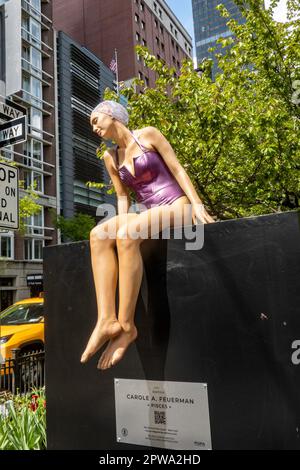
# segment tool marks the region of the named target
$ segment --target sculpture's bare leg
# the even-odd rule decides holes
[[[90,241],[91,261],[95,286],[97,303],[98,315],[96,325],[81,358],[81,362],[85,362],[103,346],[105,342],[119,334],[123,330],[120,325],[116,316],[115,297],[118,273],[118,262],[114,248],[116,243],[116,235],[117,231],[125,220],[130,221],[138,215],[134,213],[122,214],[115,216],[104,222],[95,226],[90,233]],[[109,237],[106,238],[102,237],[103,231],[109,232]]]
[[[138,214],[136,214],[136,218],[122,225],[118,231],[116,240],[119,262],[119,312],[118,319],[123,331],[115,338],[111,339],[109,343],[100,357],[97,368],[102,369],[106,369],[115,364],[122,358],[127,348],[137,338],[137,331],[134,321],[135,308],[141,284],[143,271],[143,266],[140,248],[140,244],[147,237],[134,239],[127,235],[127,238],[121,238],[126,234],[141,232],[148,233],[147,239],[164,229],[168,226],[183,225],[183,208],[184,204],[189,204],[189,199],[185,196],[179,198],[169,205],[156,206]],[[159,221],[159,230],[150,231],[151,223],[151,218]],[[177,214],[175,218],[173,214]],[[179,218],[178,214],[182,214]]]

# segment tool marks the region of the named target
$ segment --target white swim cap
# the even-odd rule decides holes
[[[100,112],[108,115],[118,120],[124,124],[125,125],[127,125],[129,120],[129,116],[127,111],[125,107],[119,103],[115,101],[111,100],[106,100],[101,102],[93,109],[92,113],[95,112]]]

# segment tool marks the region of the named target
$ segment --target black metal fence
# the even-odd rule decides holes
[[[21,353],[19,348],[12,350],[12,358],[6,359],[6,361],[0,365],[0,391],[6,390],[12,392],[13,394],[30,392],[32,387],[41,388],[45,383],[45,350],[33,351],[25,353]]]

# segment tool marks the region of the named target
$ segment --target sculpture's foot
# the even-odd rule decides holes
[[[106,348],[102,354],[98,362],[97,369],[106,369],[114,365],[120,361],[129,345],[137,338],[137,328],[133,325],[127,331],[123,330],[119,336],[115,338],[111,339]]]
[[[123,331],[121,326],[118,320],[99,320],[96,325],[86,347],[86,348],[81,357],[81,362],[83,363],[90,359],[90,357],[98,351],[108,340],[117,336]]]

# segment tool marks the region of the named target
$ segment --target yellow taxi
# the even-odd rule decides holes
[[[21,354],[26,352],[44,349],[44,315],[43,311],[44,301],[43,297],[34,297],[18,301],[11,306],[0,312],[0,363],[4,363],[7,359],[12,358],[12,349],[19,348]]]

